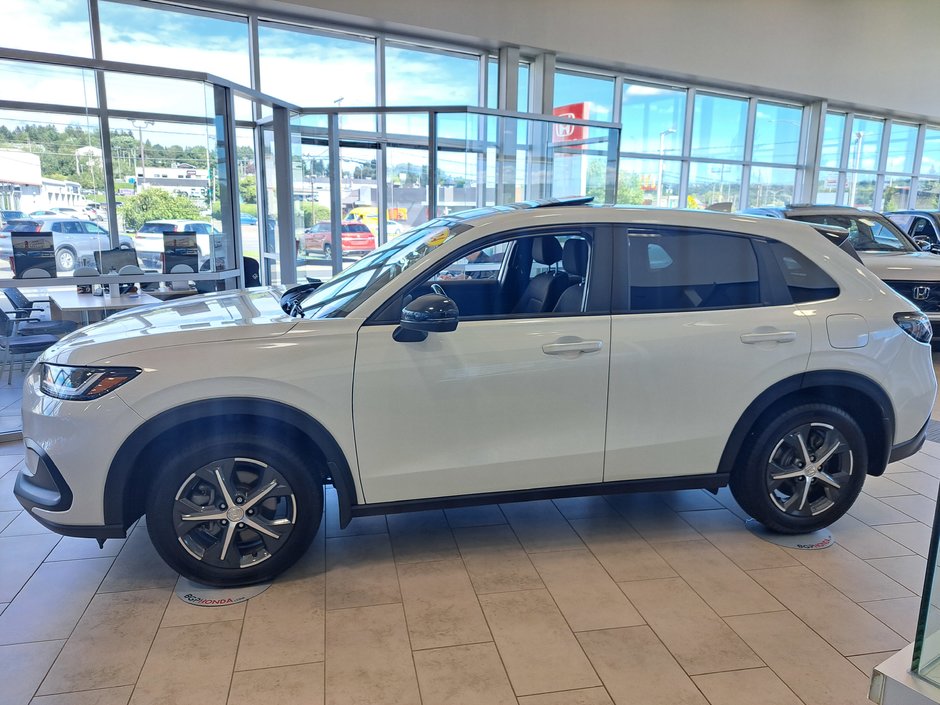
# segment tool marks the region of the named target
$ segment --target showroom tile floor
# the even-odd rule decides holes
[[[930,442],[920,454],[892,466],[883,478],[868,478],[858,505],[833,527],[837,545],[822,551],[788,550],[766,542],[744,528],[741,511],[726,490],[715,497],[703,491],[560,500],[358,519],[343,532],[338,529],[334,494],[329,492],[323,531],[301,563],[248,603],[211,609],[186,605],[173,594],[177,576],[156,557],[142,523],[123,541],[109,541],[102,552],[92,540],[61,538],[44,530],[20,510],[11,492],[22,451],[20,443],[0,444],[0,704],[7,705],[279,704],[480,705],[710,704],[864,705],[870,668],[913,640],[934,505],[940,481],[940,443]]]

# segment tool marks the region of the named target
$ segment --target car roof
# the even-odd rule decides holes
[[[817,242],[822,240],[809,224],[798,221],[737,213],[728,213],[704,210],[655,208],[627,206],[599,206],[580,204],[579,205],[539,206],[536,221],[531,207],[518,207],[496,206],[444,216],[432,222],[438,227],[460,228],[461,232],[450,240],[454,248],[461,247],[481,236],[505,230],[530,228],[534,225],[563,228],[588,223],[604,223],[683,228],[715,229],[790,242]]]

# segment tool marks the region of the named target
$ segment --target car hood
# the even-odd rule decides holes
[[[295,326],[298,320],[284,313],[279,302],[282,288],[269,287],[192,296],[168,303],[143,306],[115,314],[103,321],[83,328],[65,337],[42,356],[44,361],[74,364],[94,364],[124,354],[146,349],[281,336]]]
[[[889,252],[858,251],[864,264],[881,279],[887,281],[931,281],[940,282],[940,255],[924,252],[893,253]]]

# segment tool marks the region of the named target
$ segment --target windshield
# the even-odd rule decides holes
[[[849,239],[856,251],[871,252],[914,252],[919,251],[894,224],[879,214],[842,214],[838,215],[804,215],[792,217],[793,219],[807,222],[838,226],[849,231]]]
[[[380,288],[419,263],[437,248],[470,226],[453,219],[442,218],[430,221],[417,229],[386,243],[305,296],[299,303],[299,308],[307,318],[330,318],[346,316]]]

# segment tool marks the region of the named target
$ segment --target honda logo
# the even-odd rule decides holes
[[[921,301],[927,300],[930,294],[931,289],[927,286],[914,286],[912,292],[912,296],[914,300]]]

